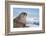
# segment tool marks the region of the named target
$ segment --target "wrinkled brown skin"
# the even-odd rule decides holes
[[[15,18],[14,21],[15,25],[14,23],[14,27],[25,27],[26,21],[26,16],[23,16],[19,17],[19,16]]]

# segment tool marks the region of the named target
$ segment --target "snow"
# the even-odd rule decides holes
[[[26,26],[33,27],[37,27],[39,25],[34,24],[34,22],[39,23],[39,18],[35,17],[31,17],[27,16],[26,19]]]

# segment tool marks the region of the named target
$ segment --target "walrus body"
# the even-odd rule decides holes
[[[14,27],[25,27],[26,22],[26,18],[27,14],[26,13],[22,13],[12,21],[14,21]]]

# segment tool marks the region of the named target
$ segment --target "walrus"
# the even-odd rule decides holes
[[[18,28],[21,27],[25,27],[26,21],[26,19],[27,13],[23,12],[22,13],[21,12],[19,16],[18,16],[14,19],[13,20],[15,29],[17,26]]]

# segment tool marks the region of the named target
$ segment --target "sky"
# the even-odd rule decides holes
[[[18,15],[23,12],[25,12],[30,16],[34,16],[39,17],[39,8],[13,8],[13,17],[17,16]]]

